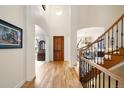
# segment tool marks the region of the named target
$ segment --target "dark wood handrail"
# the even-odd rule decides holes
[[[97,64],[92,62],[87,59],[83,58],[82,60],[86,60],[84,61],[86,62],[92,66],[103,72],[109,76],[110,76],[114,79],[118,81],[119,83],[124,85],[124,78],[121,77],[115,74],[109,70]]]
[[[83,49],[83,48],[88,47],[88,48],[93,45],[94,43],[98,42],[100,38],[104,36],[107,32],[111,31],[112,28],[117,24],[118,24],[119,21],[123,19],[124,15],[123,13],[122,15],[119,19],[115,21],[113,25],[110,27],[100,36],[93,42],[89,45],[85,46],[81,48],[78,49]],[[87,48],[86,48],[86,49],[87,49]]]

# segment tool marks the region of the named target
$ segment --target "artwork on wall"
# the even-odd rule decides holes
[[[0,49],[5,49],[9,48],[7,49],[12,48],[22,48],[22,29],[7,22],[1,19],[0,20]]]

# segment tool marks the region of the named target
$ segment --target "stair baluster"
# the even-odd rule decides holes
[[[111,86],[111,79],[109,75],[108,77],[108,88],[112,87]]]
[[[88,66],[88,77],[89,75],[89,71],[90,71],[89,67],[89,63]],[[90,87],[90,83],[88,79],[88,87]]]
[[[116,52],[118,55],[118,50],[117,52],[118,48],[118,25],[117,23],[117,27],[116,30],[117,28],[116,33]]]
[[[95,67],[95,88],[97,88],[97,69]]]
[[[114,41],[113,32],[113,27],[112,29],[112,35],[111,39],[112,51],[112,55],[113,53],[113,45]]]
[[[91,65],[90,67],[90,88],[92,88],[92,83],[91,79],[92,81],[92,75],[91,77],[92,73],[91,71],[92,67]]]
[[[122,18],[121,27],[121,48],[123,48],[123,20]]]
[[[104,63],[105,58],[106,60],[106,55],[105,57],[106,53],[105,55],[106,51],[106,44],[105,46],[106,42],[106,35],[104,35],[103,44],[104,54],[103,63]]]
[[[116,88],[118,88],[118,81],[116,79]]]
[[[95,49],[96,51],[95,44],[93,44],[93,45],[93,57],[94,63],[98,63],[96,61],[96,52]]]
[[[109,31],[108,33],[108,54],[107,52],[108,56],[108,61],[110,59],[109,56],[109,40],[110,42],[109,38],[110,40]]]
[[[101,74],[99,74],[99,88],[101,88]],[[99,72],[100,73],[101,73],[100,69]]]
[[[105,73],[103,71],[103,88],[105,88]]]
[[[99,42],[97,42],[97,64],[99,64],[99,59],[98,55],[99,49]]]

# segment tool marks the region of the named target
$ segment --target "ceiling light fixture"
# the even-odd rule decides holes
[[[58,11],[57,13],[56,11],[56,15],[62,15],[62,11]]]

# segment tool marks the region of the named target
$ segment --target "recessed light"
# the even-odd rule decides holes
[[[57,13],[56,11],[56,15],[62,15],[62,11],[58,11]]]

